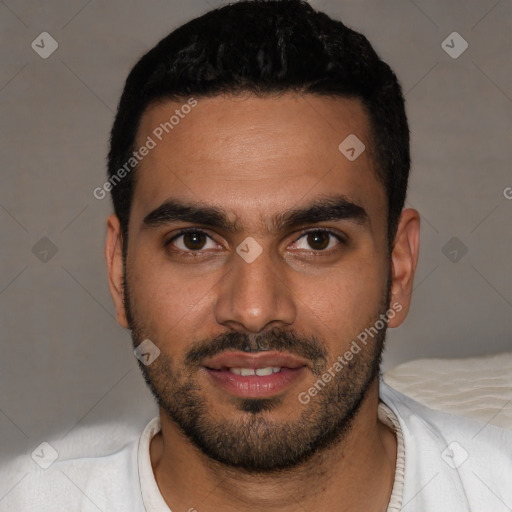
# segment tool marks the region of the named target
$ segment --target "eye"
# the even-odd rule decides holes
[[[324,251],[328,250],[344,242],[341,236],[330,231],[317,229],[307,232],[300,236],[294,244],[294,248],[303,250]]]
[[[192,229],[190,230],[183,230],[166,242],[165,246],[171,245],[180,251],[191,252],[200,251],[210,249],[216,249],[218,246],[206,232],[196,229]]]

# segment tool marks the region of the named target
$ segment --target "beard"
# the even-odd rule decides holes
[[[300,335],[292,331],[275,328],[257,334],[235,331],[191,343],[184,357],[184,364],[180,365],[165,352],[165,346],[171,344],[172,340],[152,340],[162,352],[150,365],[139,364],[145,380],[161,409],[186,437],[212,461],[253,474],[267,474],[296,468],[308,462],[311,458],[345,439],[372,383],[378,378],[387,327],[386,322],[371,341],[326,384],[318,392],[306,405],[297,400],[298,418],[286,421],[276,421],[271,414],[283,401],[283,397],[257,398],[232,398],[232,402],[239,413],[236,419],[214,418],[214,405],[209,405],[198,382],[198,375],[203,359],[228,350],[251,352],[272,350],[288,352],[310,360],[312,364],[312,373],[319,378],[336,359],[336,354],[329,365],[325,344],[313,336]],[[132,304],[125,272],[124,297],[127,318],[135,348],[150,334]],[[361,332],[388,310],[390,301],[390,280],[378,310]],[[342,345],[345,352],[352,338]]]

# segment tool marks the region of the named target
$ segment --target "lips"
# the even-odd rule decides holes
[[[204,361],[203,366],[214,384],[230,394],[235,396],[249,398],[261,398],[274,396],[284,391],[295,381],[301,377],[310,366],[310,362],[292,354],[273,351],[264,351],[259,353],[231,352],[224,352]]]
[[[306,366],[310,366],[310,362],[291,354],[274,351],[265,351],[256,353],[232,352],[224,352],[206,360],[202,363],[204,367],[214,370],[226,370],[230,368],[245,368],[254,369],[270,367],[289,368],[293,369]]]

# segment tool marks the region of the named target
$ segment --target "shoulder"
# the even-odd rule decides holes
[[[466,510],[470,507],[482,510],[504,511],[512,508],[512,430],[473,419],[430,408],[403,394],[381,381],[380,398],[396,415],[404,438],[405,458],[404,502],[415,502],[429,511],[431,506],[440,510],[448,510],[452,512]],[[441,508],[439,501],[442,497],[445,508]]]
[[[105,441],[105,437],[113,433],[113,426],[102,426],[82,430],[64,440],[52,440],[40,444],[30,453],[18,456],[0,465],[0,479],[2,483],[0,511],[48,512],[58,510],[75,511],[104,510],[125,512],[143,510],[138,479],[137,452],[140,433],[136,434],[125,429],[118,430],[119,438]]]

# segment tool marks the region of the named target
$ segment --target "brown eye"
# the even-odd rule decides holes
[[[315,250],[323,250],[328,247],[330,240],[330,235],[325,232],[313,232],[307,234],[307,241],[310,247]]]
[[[206,234],[199,232],[192,232],[183,234],[183,243],[186,248],[190,250],[199,250],[203,248],[205,244],[206,240]]]
[[[182,231],[178,234],[169,240],[166,244],[175,248],[183,252],[194,252],[211,249],[217,249],[218,245],[214,241],[207,233],[200,230],[192,230]]]
[[[340,235],[330,231],[317,229],[302,234],[293,245],[295,249],[299,249],[309,251],[327,252],[327,250],[333,249],[344,242]]]

